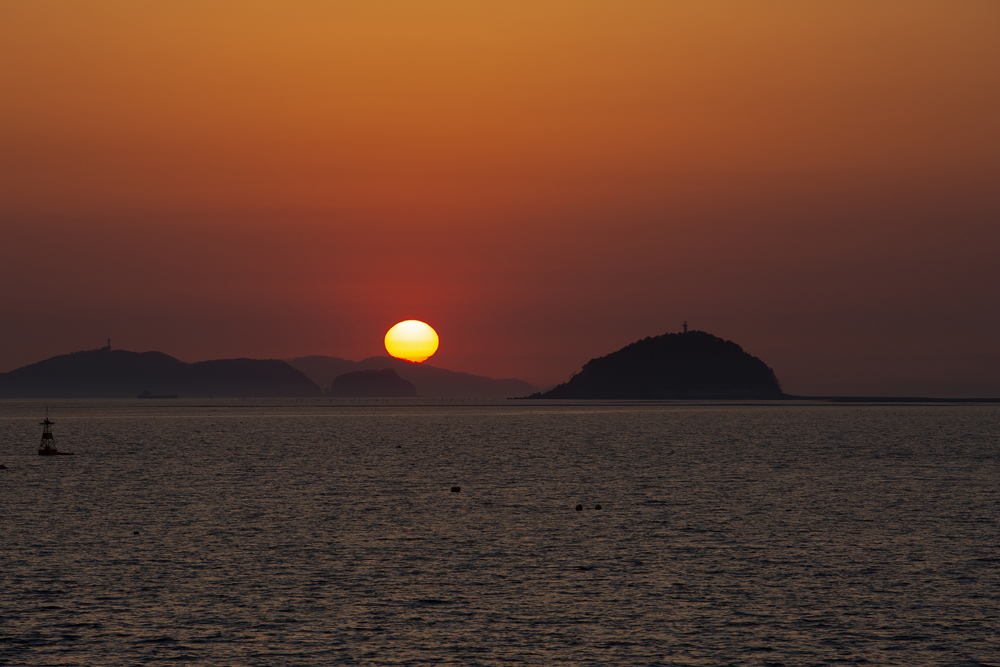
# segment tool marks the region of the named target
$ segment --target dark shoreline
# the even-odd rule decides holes
[[[945,397],[881,396],[826,396],[784,395],[777,397],[744,396],[738,397],[708,396],[657,398],[630,398],[622,399],[600,398],[576,398],[572,399],[550,398],[535,395],[523,397],[513,397],[509,400],[603,402],[613,401],[628,402],[724,402],[728,403],[753,402],[780,403],[784,401],[801,401],[841,403],[1000,403],[1000,397],[974,397],[952,398]]]
[[[797,396],[789,395],[784,398],[791,400],[801,400],[824,401],[839,403],[965,403],[1000,403],[1000,397],[986,398],[945,398],[923,397],[892,397],[870,396]]]

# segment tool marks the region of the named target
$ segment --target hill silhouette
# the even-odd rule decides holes
[[[709,399],[750,398],[770,399],[784,397],[774,371],[758,358],[747,353],[737,344],[701,331],[691,331],[684,333],[670,333],[640,340],[606,356],[590,360],[569,381],[543,393],[534,394],[529,398],[560,399],[670,399],[693,398]]]
[[[77,398],[82,397],[133,398],[146,389],[157,395],[177,395],[184,397],[303,397],[323,395],[320,388],[302,373],[280,360],[229,359],[186,363],[160,352],[135,352],[103,348],[57,356],[0,375],[0,397],[35,398]]]
[[[302,372],[321,387],[329,387],[337,376],[356,371],[392,369],[403,379],[415,385],[418,396],[426,398],[506,398],[526,395],[536,391],[536,387],[525,381],[517,379],[496,379],[443,369],[423,363],[414,363],[386,356],[371,357],[357,362],[335,357],[315,355],[287,360],[290,365]]]
[[[417,390],[414,384],[403,379],[392,369],[365,370],[346,373],[335,378],[331,386],[325,391],[325,395],[333,397],[417,397]]]

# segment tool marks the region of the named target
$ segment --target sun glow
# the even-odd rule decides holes
[[[439,338],[434,329],[424,322],[416,320],[406,320],[395,325],[385,334],[385,348],[394,357],[418,363],[426,360],[437,351],[439,344]]]

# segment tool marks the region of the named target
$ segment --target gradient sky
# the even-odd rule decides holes
[[[413,318],[430,322],[442,336],[436,366],[547,385],[565,380],[585,362],[641,338],[691,326],[735,341],[773,366],[787,392],[1000,397],[1000,2],[710,2],[512,2],[182,2],[4,0],[0,16],[0,372],[65,352],[101,347],[109,335],[115,348],[162,351],[187,361],[240,356],[266,358],[321,354],[357,359],[383,353],[383,333],[397,321]]]

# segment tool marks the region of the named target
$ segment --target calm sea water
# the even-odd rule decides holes
[[[128,665],[154,663],[205,665],[454,664],[779,665],[1000,665],[1000,405],[618,404],[610,403],[453,405],[381,402],[368,405],[298,402],[50,401],[56,444],[75,457],[36,456],[44,403],[0,401],[0,524],[0,665]]]

